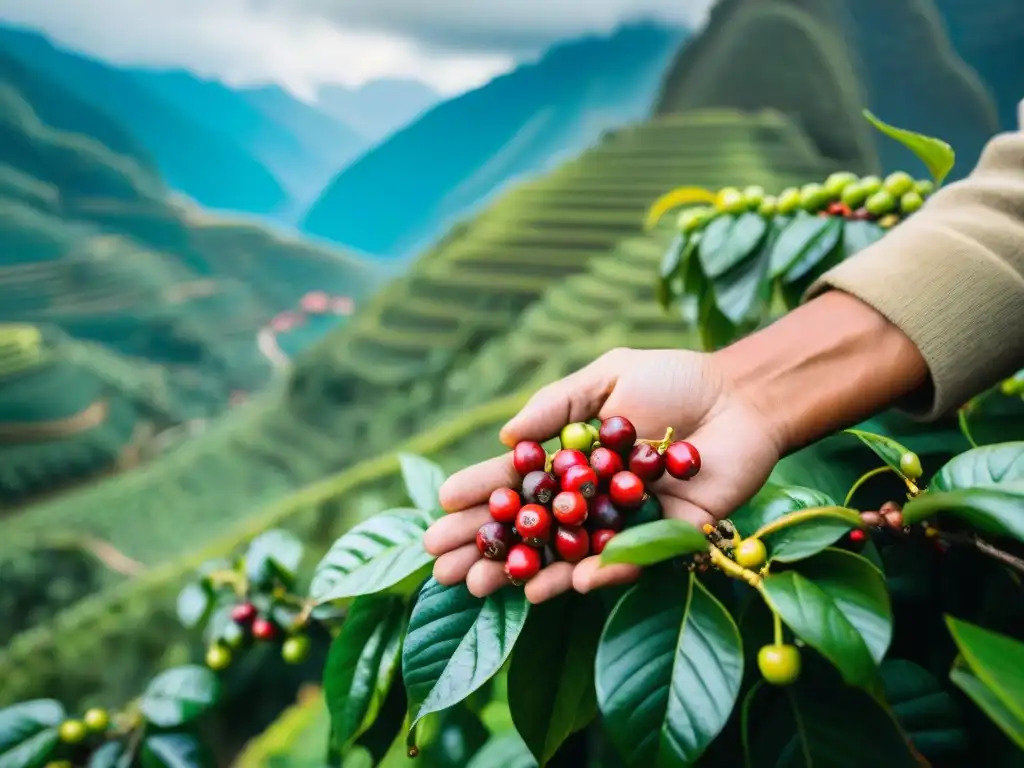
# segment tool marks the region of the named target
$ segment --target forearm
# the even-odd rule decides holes
[[[927,386],[928,368],[919,350],[903,332],[870,306],[847,294],[833,290],[796,309],[764,329],[714,354],[716,365],[732,392],[758,410],[775,431],[774,436],[784,453],[791,452],[841,428],[849,427]]]

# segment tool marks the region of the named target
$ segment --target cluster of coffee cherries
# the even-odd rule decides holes
[[[679,214],[678,227],[685,234],[701,229],[720,214],[736,215],[754,211],[764,217],[788,216],[800,211],[826,216],[836,216],[848,219],[875,221],[884,228],[893,227],[900,219],[918,211],[934,190],[934,183],[926,179],[916,180],[905,171],[896,171],[883,178],[872,175],[860,177],[851,172],[839,171],[828,176],[823,183],[816,182],[784,189],[776,196],[767,194],[761,186],[751,186],[744,189],[729,187],[718,190],[714,206],[687,208]]]
[[[228,667],[233,659],[233,652],[250,642],[270,643],[279,640],[285,633],[271,617],[262,615],[253,603],[247,600],[234,605],[231,612],[231,622],[226,626],[219,639],[208,648],[205,660],[208,667],[215,671],[220,671]],[[308,636],[301,632],[293,632],[286,637],[281,645],[281,656],[286,663],[299,664],[305,661],[309,655],[311,642]]]
[[[93,749],[102,742],[111,725],[111,717],[107,710],[100,708],[93,708],[86,711],[81,718],[67,718],[59,726],[57,732],[59,742],[70,747],[75,751],[84,748],[87,752]],[[66,760],[54,760],[45,764],[45,768],[69,768],[73,765],[72,761]]]
[[[599,428],[584,422],[571,423],[560,431],[560,450],[549,456],[539,442],[522,441],[513,448],[514,469],[521,477],[519,488],[498,488],[490,496],[489,509],[492,520],[482,525],[476,536],[477,547],[485,558],[504,561],[507,575],[515,583],[522,583],[533,577],[545,563],[560,559],[572,563],[603,551],[608,542],[649,499],[647,487],[666,473],[682,481],[697,475],[702,464],[697,448],[685,441],[672,441],[671,427],[662,441],[638,439],[634,425],[626,418],[618,416],[603,419]]]

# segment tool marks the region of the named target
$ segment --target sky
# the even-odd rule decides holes
[[[477,86],[524,60],[532,59],[557,40],[611,30],[624,21],[645,18],[693,26],[701,24],[714,0],[0,0],[0,21],[37,28],[62,45],[123,65],[188,68],[199,74],[237,84],[275,82],[306,99],[314,98],[318,84],[333,83],[354,86],[383,77],[415,78],[424,81],[443,94],[452,95]]]

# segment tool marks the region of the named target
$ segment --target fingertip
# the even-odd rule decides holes
[[[480,559],[472,565],[466,577],[467,588],[472,595],[478,598],[484,598],[497,591],[508,583],[508,578],[505,574],[503,564],[495,561]]]
[[[558,562],[546,567],[526,583],[525,590],[525,595],[528,601],[533,604],[539,604],[571,589],[573,584],[573,564],[566,562]]]
[[[472,567],[481,557],[475,546],[471,544],[453,550],[442,555],[435,561],[432,571],[435,579],[444,586],[453,586],[464,581]]]
[[[642,570],[637,566],[622,564],[603,565],[598,554],[585,559],[578,564],[573,573],[573,588],[582,595],[601,587],[633,583],[639,576]]]

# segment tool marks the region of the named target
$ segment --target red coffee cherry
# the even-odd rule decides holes
[[[515,582],[523,583],[538,573],[541,567],[541,555],[539,551],[524,544],[514,544],[509,551],[505,565],[505,571],[508,577]]]
[[[849,538],[851,542],[857,543],[861,543],[865,541],[867,537],[865,531],[861,529],[854,529],[849,532]]]
[[[253,621],[252,628],[252,634],[255,639],[263,641],[268,641],[274,639],[277,634],[277,628],[273,622],[263,617],[258,617]]]
[[[517,515],[515,525],[516,532],[528,545],[537,547],[542,546],[549,540],[552,524],[552,517],[550,512],[543,506],[536,504],[527,504],[520,509]]]
[[[478,531],[476,538],[477,549],[484,558],[491,560],[504,560],[510,547],[514,541],[511,525],[506,525],[496,521],[490,521],[482,525]]]
[[[563,491],[555,496],[552,502],[552,509],[555,519],[563,525],[578,526],[584,523],[588,515],[588,505],[586,500],[580,492],[574,491]]]
[[[685,441],[678,441],[670,444],[666,450],[664,458],[667,472],[672,476],[681,480],[687,480],[699,473],[701,466],[701,458],[699,453],[693,445]]]
[[[562,491],[577,491],[587,498],[591,498],[598,492],[598,480],[597,473],[588,465],[570,467],[563,476],[561,482]]]
[[[645,443],[638,443],[630,453],[628,463],[629,470],[638,476],[646,483],[655,482],[665,473],[665,458],[652,446]]]
[[[596,473],[600,481],[607,481],[616,473],[625,469],[624,464],[620,455],[605,447],[598,447],[591,452],[590,461],[590,465]]]
[[[571,467],[578,466],[588,466],[588,457],[582,452],[577,450],[561,449],[554,454],[552,461],[552,471],[555,476],[561,478]]]
[[[559,490],[559,482],[553,474],[542,471],[532,471],[525,476],[522,483],[522,495],[526,502],[533,504],[548,504]]]
[[[616,535],[615,531],[607,529],[600,529],[593,531],[590,535],[590,550],[592,554],[598,555],[602,553],[608,542]]]
[[[592,530],[608,529],[617,532],[623,530],[625,523],[625,518],[621,511],[615,507],[610,497],[606,494],[599,494],[589,501],[586,524]]]
[[[628,453],[635,443],[637,435],[636,429],[628,419],[618,416],[613,416],[602,421],[599,431],[599,441],[601,445],[617,453],[624,454]]]
[[[235,606],[231,612],[231,619],[238,624],[246,624],[252,621],[257,616],[257,609],[251,602],[244,602]]]
[[[622,471],[613,476],[609,485],[609,495],[614,505],[619,508],[625,510],[635,509],[642,505],[645,497],[645,490],[643,482],[637,475],[629,471]]]
[[[586,557],[589,552],[590,546],[589,534],[581,527],[564,525],[558,528],[555,537],[555,546],[559,555],[567,562],[574,563]]]
[[[516,471],[520,476],[524,476],[534,471],[543,470],[547,459],[546,453],[540,443],[533,441],[521,441],[513,448],[513,465]]]
[[[492,517],[496,522],[510,524],[514,522],[517,514],[522,505],[519,493],[510,488],[500,488],[493,491],[489,498],[489,510]]]

